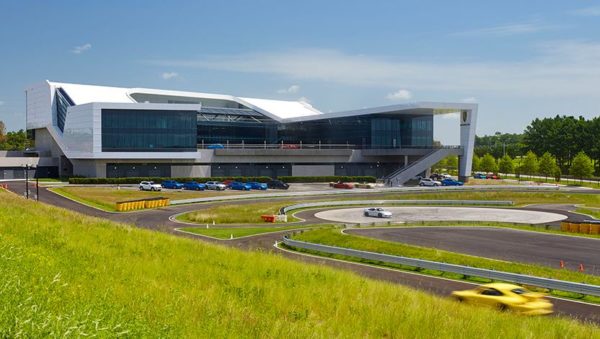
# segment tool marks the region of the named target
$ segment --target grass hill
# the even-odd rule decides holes
[[[365,279],[353,274],[296,262],[265,253],[245,252],[97,219],[20,198],[0,191],[0,322],[0,337],[87,336],[116,337],[421,337],[556,337],[581,338],[600,337],[598,328],[571,320],[554,318],[529,318],[466,306],[399,286]]]

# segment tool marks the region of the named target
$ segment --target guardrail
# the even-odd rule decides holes
[[[352,200],[350,201],[327,201],[303,203],[282,207],[279,212],[279,214],[286,214],[293,210],[305,208],[316,207],[341,206],[366,205],[380,205],[384,204],[407,205],[426,205],[430,204],[449,205],[483,205],[506,206],[513,206],[513,201],[476,200]]]
[[[335,254],[364,259],[415,267],[459,274],[466,276],[472,276],[527,285],[536,286],[553,290],[557,290],[595,296],[600,296],[600,286],[531,276],[505,272],[444,263],[419,259],[397,256],[338,247],[305,242],[289,239],[286,235],[283,240],[283,243],[288,246],[332,254]]]

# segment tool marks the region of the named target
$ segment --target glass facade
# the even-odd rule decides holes
[[[64,127],[66,119],[67,111],[68,107],[75,104],[65,91],[61,88],[57,88],[55,92],[56,110],[56,120],[57,126],[61,132],[64,132]]]
[[[301,141],[305,144],[348,144],[354,148],[390,148],[413,147],[430,147],[433,143],[433,115],[386,115],[382,114],[310,121],[286,124],[279,127],[280,142],[289,143],[297,143]]]
[[[325,144],[348,145],[352,148],[389,148],[412,147],[427,147],[433,145],[433,115],[372,115],[280,124],[260,116],[241,116],[218,114],[213,115],[201,114],[198,119],[198,144],[204,145],[215,144],[280,144]]]
[[[197,111],[146,110],[102,109],[102,152],[159,152],[196,151],[197,125]]]

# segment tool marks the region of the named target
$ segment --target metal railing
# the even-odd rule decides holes
[[[384,254],[331,246],[305,242],[289,239],[286,235],[283,240],[283,243],[288,246],[321,252],[383,262],[439,271],[459,274],[466,276],[478,277],[545,288],[552,290],[557,290],[595,296],[600,296],[600,286],[566,281],[531,276],[458,265],[405,257]]]
[[[286,206],[280,209],[279,214],[286,214],[291,211],[305,208],[338,206],[371,205],[393,204],[396,205],[429,205],[433,204],[440,205],[482,205],[505,206],[513,206],[513,201],[475,200],[350,200],[348,201],[326,201],[303,203]]]
[[[434,150],[441,149],[459,149],[462,147],[458,145],[436,146],[412,146],[408,145],[400,146],[377,146],[345,143],[341,144],[315,143],[305,143],[301,142],[295,143],[251,143],[228,143],[214,143],[202,142],[197,144],[197,149],[430,149]]]

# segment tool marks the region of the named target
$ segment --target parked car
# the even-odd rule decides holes
[[[161,191],[162,189],[161,185],[155,183],[151,181],[141,181],[139,185],[139,190],[152,191]]]
[[[281,144],[280,148],[283,149],[300,149],[300,146],[296,144]]]
[[[433,180],[435,180],[439,181],[443,179],[444,179],[442,175],[438,173],[435,173],[431,174],[429,178]]]
[[[419,186],[441,186],[442,184],[440,181],[434,180],[427,178],[421,178],[420,183],[419,181]]]
[[[233,190],[244,190],[248,191],[252,189],[250,185],[249,184],[235,181],[234,181],[229,184],[229,188]]]
[[[389,218],[393,217],[391,212],[379,207],[371,207],[373,208],[368,208],[364,209],[364,216],[371,217],[385,218]]]
[[[218,181],[207,181],[205,184],[207,189],[210,190],[216,190],[220,191],[221,190],[225,190],[227,187],[228,186],[223,183]]]
[[[462,186],[465,184],[461,181],[460,181],[450,178],[445,178],[447,179],[443,179],[441,182],[443,186]]]
[[[497,175],[493,173],[489,173],[486,175],[486,179],[492,179],[496,180],[501,178]]]
[[[162,188],[173,189],[179,189],[183,188],[184,184],[182,183],[180,183],[174,180],[166,180],[161,183]]]
[[[440,175],[442,176],[441,177],[444,179],[452,178],[452,176],[450,174],[444,173]]]
[[[353,189],[354,187],[354,185],[350,183],[347,183],[340,181],[334,183],[330,183],[330,186],[334,188],[349,189]]]
[[[266,183],[254,182],[247,182],[246,184],[250,185],[251,189],[260,190],[267,190],[268,188],[267,184]]]
[[[267,183],[268,188],[275,189],[283,189],[287,190],[289,188],[289,184],[286,183],[280,180],[272,180]]]
[[[184,185],[184,189],[186,190],[190,190],[203,191],[206,189],[206,185],[202,183],[194,182],[196,181],[192,181],[190,182],[186,182]]]
[[[486,174],[480,173],[475,173],[473,177],[476,179],[485,179],[487,178]]]
[[[506,283],[492,283],[483,285],[471,290],[459,291],[452,292],[452,296],[459,301],[473,304],[489,306],[502,311],[511,311],[527,315],[545,315],[553,313],[553,304],[546,298],[544,294],[532,292],[520,286]]]
[[[224,146],[221,144],[211,144],[206,147],[208,149],[224,149]]]

